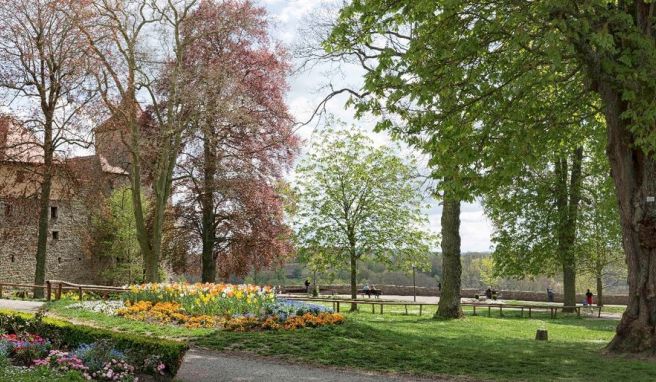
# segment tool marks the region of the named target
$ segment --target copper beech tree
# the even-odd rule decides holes
[[[189,130],[185,135],[185,144],[176,174],[181,198],[179,205],[184,220],[195,233],[201,248],[202,281],[213,282],[217,276],[242,275],[252,270],[256,271],[291,252],[289,228],[283,222],[283,202],[275,189],[295,155],[299,141],[292,131],[293,122],[284,101],[289,65],[285,51],[270,41],[265,10],[249,1],[204,1],[192,14],[182,33],[186,50],[182,69],[189,79],[184,88],[183,107],[188,119]]]

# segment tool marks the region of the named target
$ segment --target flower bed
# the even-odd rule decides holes
[[[0,360],[4,368],[46,368],[56,376],[66,376],[72,380],[118,381],[123,382],[139,381],[136,373],[139,369],[132,365],[125,354],[112,348],[108,342],[98,342],[90,344],[85,344],[72,351],[67,351],[59,349],[51,349],[52,345],[50,341],[34,334],[28,333],[18,333],[0,335]],[[157,371],[163,373],[163,368],[158,365]]]
[[[70,308],[79,308],[151,323],[180,325],[189,328],[220,328],[233,331],[294,329],[341,324],[344,320],[344,316],[334,313],[330,308],[319,305],[283,299],[277,299],[271,288],[250,285],[212,284],[147,284],[129,287],[129,292],[125,293],[122,302],[87,302],[72,304]]]
[[[97,372],[95,379],[102,380],[103,369],[112,370],[111,375],[115,376],[130,370],[124,364],[134,367],[135,373],[174,376],[188,347],[184,343],[158,338],[116,332],[72,324],[61,320],[21,313],[0,312],[0,328],[15,333],[0,337],[0,356],[6,353],[6,358],[11,359],[13,364],[35,368],[44,367],[52,362],[60,362],[71,367],[74,360],[73,355],[81,360],[91,373]],[[18,349],[29,349],[29,357],[17,358],[14,353]],[[43,365],[33,365],[33,362],[40,359]],[[50,354],[51,349],[61,352]],[[111,360],[122,361],[117,363]]]
[[[314,327],[339,324],[343,323],[344,317],[340,314],[334,313],[329,309],[315,305],[284,301],[279,301],[267,308],[267,315],[257,316],[252,314],[225,316],[189,315],[182,309],[180,304],[167,302],[154,304],[148,301],[141,301],[117,310],[117,315],[132,319],[149,322],[182,325],[189,328],[211,328],[215,327],[233,331],[274,330],[285,329],[290,330],[308,327]]]
[[[133,303],[138,303],[142,301],[146,301],[154,303],[163,302],[178,303],[185,312],[194,315],[222,316],[240,314],[261,314],[267,305],[275,301],[275,295],[271,288],[245,284],[238,285],[228,284],[195,284],[173,283],[171,284],[153,284],[133,285],[129,287],[129,291],[123,295],[124,300]]]

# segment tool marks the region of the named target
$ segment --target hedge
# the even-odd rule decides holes
[[[20,328],[48,339],[57,346],[73,348],[83,344],[93,343],[99,340],[109,340],[116,349],[126,352],[131,358],[142,361],[151,355],[158,355],[166,366],[168,371],[174,376],[179,368],[188,346],[182,342],[133,334],[116,332],[109,330],[74,324],[66,321],[32,314],[0,310],[0,328],[13,332]]]

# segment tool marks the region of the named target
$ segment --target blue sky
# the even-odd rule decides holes
[[[293,76],[290,80],[290,91],[288,95],[288,103],[291,111],[297,120],[305,120],[309,117],[316,106],[325,95],[326,91],[320,88],[328,83],[356,85],[360,82],[360,72],[354,68],[336,68],[323,65]],[[299,29],[325,2],[331,2],[335,0],[259,0],[267,8],[272,18],[272,35],[278,40],[291,47],[301,39]],[[483,209],[479,203],[462,205],[461,221],[462,251],[489,251],[491,245],[490,241],[491,227],[489,220],[484,216]],[[348,123],[357,126],[370,134],[373,140],[379,144],[389,144],[389,138],[384,134],[378,134],[371,131],[374,120],[354,121],[353,116],[353,111],[344,107],[346,97],[333,99],[327,106],[327,111]],[[433,208],[425,212],[429,215],[432,230],[439,231],[441,207],[437,202],[432,202]],[[311,139],[315,125],[311,124],[300,129],[299,134],[305,139]]]

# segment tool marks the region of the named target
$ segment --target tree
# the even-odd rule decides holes
[[[490,178],[494,177],[494,184],[509,180],[521,167],[517,160],[518,146],[524,162],[532,162],[562,146],[563,142],[579,142],[578,127],[582,119],[594,110],[591,100],[576,90],[582,78],[566,66],[550,75],[550,83],[535,84],[531,98],[515,87],[497,85],[507,80],[495,71],[499,68],[515,69],[509,79],[540,68],[531,66],[525,54],[509,54],[503,49],[499,55],[491,55],[475,41],[462,45],[461,24],[440,13],[445,6],[438,2],[424,5],[397,3],[391,5],[378,1],[354,1],[343,8],[331,34],[324,41],[325,57],[332,60],[358,63],[365,71],[365,83],[360,90],[343,89],[333,92],[348,91],[358,114],[370,113],[382,117],[376,129],[388,131],[429,155],[429,165],[444,203],[442,231],[444,272],[443,292],[438,309],[438,317],[461,317],[460,294],[459,206],[462,200],[470,200],[492,189]],[[551,134],[550,139],[537,146],[533,138],[546,130]],[[443,33],[444,28],[456,28],[460,28],[458,32]],[[513,99],[507,104],[501,104],[498,99]],[[477,65],[485,56],[491,62]],[[486,96],[489,92],[499,97],[492,100]],[[561,129],[562,125],[575,127],[571,130]],[[542,101],[558,99],[551,105]],[[443,56],[433,52],[451,52]],[[444,23],[439,32],[434,27]]]
[[[427,265],[433,238],[425,229],[428,219],[421,213],[422,199],[412,167],[390,153],[388,149],[373,147],[371,142],[360,133],[341,130],[336,132],[330,131],[319,134],[306,157],[297,169],[299,202],[296,226],[296,233],[301,251],[321,248],[317,253],[335,257],[337,261],[349,264],[350,271],[351,299],[357,299],[357,263],[369,258],[407,270],[414,264],[421,268]],[[353,304],[350,310],[354,310],[358,307]]]
[[[597,154],[597,160],[590,163],[591,170],[590,175],[586,177],[583,187],[584,191],[576,250],[581,263],[580,272],[594,277],[596,285],[596,301],[599,306],[603,306],[603,298],[604,278],[609,275],[614,279],[619,279],[625,273],[624,254],[622,248],[622,235],[617,206],[617,200],[612,181],[607,175],[608,171],[608,162]]]
[[[552,275],[560,270],[563,275],[564,297],[564,305],[573,307],[576,303],[576,280],[577,264],[576,247],[580,238],[578,234],[581,217],[581,199],[587,197],[582,190],[583,182],[593,168],[587,162],[589,157],[584,158],[584,148],[579,147],[547,157],[535,166],[526,166],[509,182],[486,194],[484,199],[485,211],[492,221],[495,228],[493,239],[495,244],[494,257],[499,275],[523,278],[527,276]]]
[[[213,283],[217,273],[217,262],[223,275],[244,275],[252,269],[257,270],[285,257],[291,251],[288,229],[283,221],[282,201],[276,189],[284,172],[291,164],[297,150],[298,141],[292,130],[292,120],[284,100],[289,65],[285,51],[273,44],[268,35],[266,11],[248,1],[205,1],[195,10],[184,29],[183,38],[187,39],[184,70],[192,75],[186,86],[183,102],[188,114],[191,127],[178,171],[186,220],[195,227],[202,247],[202,280]]]
[[[434,114],[441,117],[470,115],[483,133],[480,154],[484,159],[488,150],[498,147],[496,128],[505,130],[512,143],[523,142],[522,149],[535,149],[537,142],[548,147],[555,135],[572,130],[575,125],[558,123],[541,129],[530,129],[541,125],[538,110],[551,109],[560,121],[587,113],[584,109],[598,100],[605,118],[608,141],[608,157],[619,203],[624,247],[628,266],[630,301],[608,350],[622,352],[652,351],[656,346],[656,321],[651,313],[656,309],[656,301],[649,297],[656,273],[650,271],[650,260],[656,252],[656,176],[654,155],[656,85],[653,80],[656,56],[655,38],[652,26],[653,2],[644,0],[624,1],[552,1],[530,2],[521,1],[487,2],[470,1],[396,2],[355,0],[343,9],[341,21],[328,47],[335,51],[346,50],[350,47],[371,45],[378,53],[377,62],[367,83],[367,89],[378,88],[386,107],[404,103],[426,105],[434,102],[443,91],[453,90],[455,102],[437,103]],[[546,102],[554,88],[569,87],[554,103]],[[375,108],[381,103],[368,100],[362,108]],[[418,132],[437,127],[427,121]],[[394,45],[387,36],[396,36],[402,43]],[[455,128],[441,122],[437,128]],[[404,76],[388,76],[391,70]],[[521,137],[534,138],[533,145]],[[381,37],[388,45],[380,46]],[[583,135],[593,134],[583,129]]]
[[[111,285],[120,285],[131,284],[143,281],[143,269],[141,259],[140,247],[136,236],[134,210],[132,203],[131,191],[129,187],[122,187],[113,191],[104,204],[92,218],[93,229],[87,249],[94,255],[104,259],[105,268],[101,274]],[[144,205],[143,209],[147,212],[148,206]]]
[[[56,167],[63,163],[63,154],[74,145],[88,145],[83,138],[81,131],[84,125],[82,111],[93,97],[89,90],[88,81],[89,67],[87,58],[88,50],[80,33],[62,9],[59,1],[18,0],[0,2],[0,16],[5,20],[0,28],[0,88],[8,104],[16,104],[23,109],[23,115],[17,116],[22,126],[31,132],[30,139],[16,144],[35,148],[40,151],[37,157],[28,158],[28,162],[41,164],[37,167],[39,190],[38,230],[36,255],[35,285],[45,284],[47,244],[49,236],[50,198]],[[31,149],[13,147],[14,151],[24,154]],[[36,297],[43,297],[43,290],[39,288],[34,291]],[[10,160],[25,160],[20,158],[6,158]]]
[[[141,249],[147,282],[159,281],[159,267],[166,214],[172,192],[173,173],[182,145],[183,133],[188,126],[182,103],[183,87],[190,79],[184,67],[187,40],[182,37],[184,26],[193,10],[198,6],[199,0],[162,1],[136,0],[100,0],[89,2],[70,1],[68,5],[70,15],[78,29],[84,36],[98,70],[95,76],[100,96],[128,154],[129,175],[132,192],[137,235]],[[141,207],[144,198],[151,198],[151,216],[146,216]],[[148,195],[143,194],[144,177],[148,178]],[[145,117],[149,123],[144,123],[143,109],[147,111]],[[153,41],[162,42],[159,47]],[[146,145],[145,136],[150,142]]]

